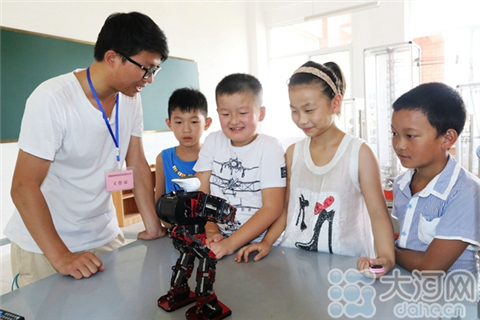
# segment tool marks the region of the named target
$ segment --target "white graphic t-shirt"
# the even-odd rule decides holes
[[[199,158],[194,168],[195,172],[212,171],[210,182],[210,194],[226,199],[229,203],[237,208],[235,222],[230,224],[217,224],[221,232],[226,238],[241,227],[262,205],[261,190],[265,188],[282,187],[286,186],[284,149],[277,139],[260,133],[252,143],[242,147],[233,147],[230,140],[220,131],[209,134],[206,139],[199,154]],[[263,240],[263,234],[257,238],[252,242],[257,242]]]

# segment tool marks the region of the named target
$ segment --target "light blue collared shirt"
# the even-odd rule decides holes
[[[480,248],[480,179],[460,166],[453,157],[449,156],[447,164],[441,173],[434,177],[424,189],[414,195],[411,194],[410,185],[415,170],[409,170],[397,177],[393,186],[394,202],[392,216],[398,220],[400,228],[400,235],[396,242],[396,247],[425,252],[434,238],[450,240],[460,240],[470,244],[448,271],[459,269],[467,270],[478,273],[478,252]]]

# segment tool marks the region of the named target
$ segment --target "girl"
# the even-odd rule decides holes
[[[248,261],[249,252],[259,251],[253,261],[258,261],[268,253],[272,245],[285,230],[281,246],[294,247],[305,250],[319,251],[360,257],[356,267],[361,271],[365,271],[372,265],[383,265],[383,271],[375,274],[377,278],[391,270],[395,265],[393,228],[388,213],[381,185],[379,167],[373,152],[362,140],[346,134],[337,127],[334,120],[335,116],[339,114],[345,89],[345,83],[343,73],[337,64],[330,62],[323,65],[309,61],[296,70],[290,79],[288,87],[292,120],[308,137],[289,147],[286,153],[287,175],[287,191],[286,202],[281,216],[270,228],[262,242],[241,248],[235,258],[237,262]]]

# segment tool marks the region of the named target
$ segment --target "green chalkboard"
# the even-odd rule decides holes
[[[33,90],[42,82],[55,76],[70,72],[78,68],[87,68],[93,61],[93,54],[94,44],[27,32],[1,27],[0,33],[0,140],[4,142],[17,140],[26,100]],[[168,130],[164,120],[167,116],[167,105],[170,94],[177,88],[184,87],[199,88],[197,63],[193,61],[171,57],[162,64],[162,69],[153,82],[141,91],[144,114],[144,131]]]

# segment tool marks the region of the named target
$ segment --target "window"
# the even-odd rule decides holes
[[[421,63],[422,73],[422,82],[428,82],[437,81],[444,82],[454,87],[460,85],[480,82],[480,21],[478,17],[480,10],[480,1],[468,1],[450,2],[437,2],[433,3],[429,1],[413,1],[411,9],[411,26],[413,41],[421,47],[422,51]]]
[[[468,116],[463,132],[457,140],[455,147],[450,150],[460,164],[475,174],[480,176],[479,158],[476,151],[480,146],[480,108],[478,100],[480,96],[480,22],[478,18],[478,12],[480,12],[480,1],[459,1],[454,4],[450,2],[443,2],[413,1],[411,9],[411,25],[413,41],[421,47],[421,58],[420,65],[422,77],[421,83],[438,81],[443,82],[458,89],[466,104]],[[430,19],[423,19],[426,15]]]
[[[413,41],[421,47],[422,51],[421,63],[422,83],[433,82],[444,82],[454,87],[458,85],[480,82],[480,26],[443,31],[432,35],[430,35],[414,38]]]
[[[351,35],[351,14],[337,16],[304,22],[286,26],[271,28],[270,33],[271,57],[278,57],[312,51],[342,46],[351,44],[352,40]]]
[[[269,74],[268,83],[265,89],[265,104],[267,108],[267,116],[263,124],[263,130],[269,134],[279,137],[300,136],[304,135],[293,123],[290,116],[287,81],[293,72],[304,63],[309,60],[321,63],[332,61],[336,62],[342,69],[345,75],[347,86],[346,98],[350,97],[351,87],[351,45],[352,41],[351,30],[351,13],[332,17],[283,26],[269,28]]]

